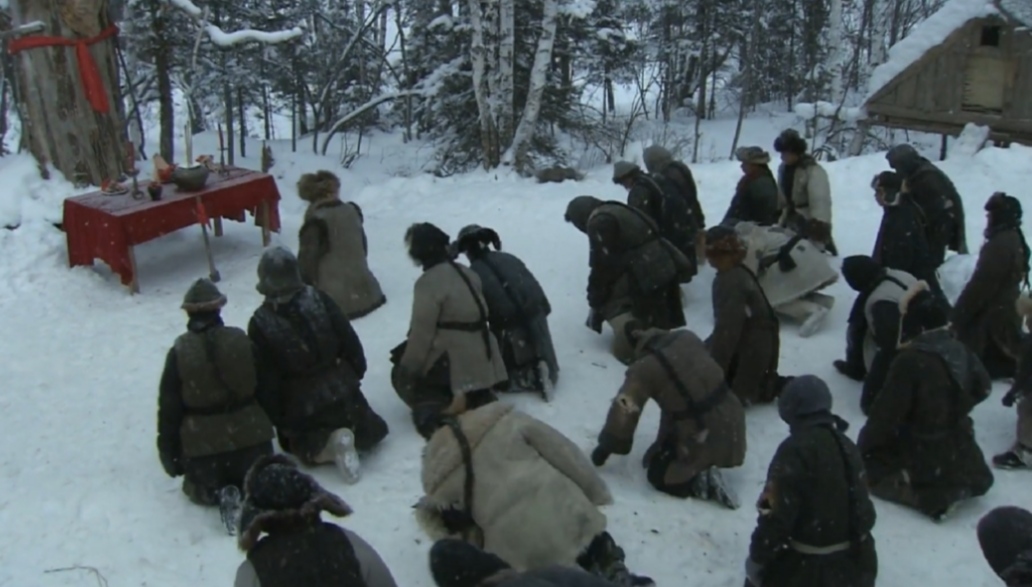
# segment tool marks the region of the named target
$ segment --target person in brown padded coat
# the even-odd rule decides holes
[[[986,241],[980,252],[974,273],[957,300],[953,310],[952,323],[958,338],[979,356],[993,379],[1009,378],[1014,376],[1021,343],[1021,322],[1015,307],[1022,285],[1028,287],[1030,249],[1021,230],[1022,206],[1017,198],[998,192],[990,197],[986,204],[987,227],[984,234]]]
[[[611,454],[630,454],[635,432],[646,403],[653,398],[661,410],[660,425],[656,439],[646,452],[642,462],[650,484],[659,491],[681,498],[691,497],[715,501],[730,509],[738,509],[739,501],[723,481],[720,468],[739,467],[744,461],[746,446],[744,410],[736,396],[729,391],[721,369],[708,354],[701,340],[690,330],[667,331],[658,329],[641,330],[636,322],[627,325],[627,336],[635,345],[637,358],[627,371],[624,382],[612,403],[592,457],[595,466],[602,466]]]
[[[302,175],[297,184],[298,196],[309,204],[299,236],[298,259],[302,276],[306,284],[314,286],[328,294],[337,304],[349,320],[355,320],[369,314],[386,303],[386,298],[378,281],[368,267],[368,243],[363,225],[362,211],[356,203],[340,201],[340,181],[336,175],[326,170]]]
[[[706,232],[706,253],[709,264],[718,271],[712,286],[712,299],[714,318],[714,330],[705,343],[712,357],[723,370],[728,384],[744,406],[774,401],[785,381],[778,376],[780,337],[778,320],[755,276],[743,263],[748,248],[733,229],[718,225]]]

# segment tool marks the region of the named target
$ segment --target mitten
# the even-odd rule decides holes
[[[1018,400],[1022,395],[1020,391],[1017,387],[1013,387],[1002,397],[1002,404],[1006,407],[1013,407]]]
[[[593,464],[597,467],[602,467],[605,463],[609,457],[611,453],[607,451],[600,446],[594,449],[591,454],[591,460]]]
[[[161,463],[167,475],[173,478],[180,477],[183,473],[182,468],[178,458],[175,457],[168,453],[162,452],[160,456]]]

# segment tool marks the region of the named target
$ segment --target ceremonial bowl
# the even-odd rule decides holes
[[[203,189],[210,174],[210,170],[205,166],[196,166],[185,168],[176,168],[171,175],[171,182],[181,191],[199,191]]]

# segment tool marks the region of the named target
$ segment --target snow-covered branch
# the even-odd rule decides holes
[[[395,93],[381,95],[372,99],[340,118],[332,125],[323,141],[321,150],[321,154],[325,155],[328,148],[329,142],[332,138],[343,126],[370,110],[377,107],[382,104],[393,100],[410,96],[417,96],[425,94],[423,90],[407,90]]]
[[[221,47],[229,47],[248,42],[256,42],[266,44],[277,44],[298,38],[304,34],[304,30],[300,27],[294,27],[290,29],[280,31],[268,32],[246,29],[227,33],[217,26],[207,21],[204,11],[190,0],[166,0],[173,6],[181,10],[202,24],[203,29],[214,44]]]

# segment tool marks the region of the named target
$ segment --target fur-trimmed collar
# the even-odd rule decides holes
[[[910,285],[898,302],[898,306],[901,316],[906,314],[910,304],[921,292],[930,291],[930,288],[927,282],[923,280],[920,280]]]
[[[338,207],[344,205],[344,202],[337,196],[329,196],[317,200],[311,201],[306,211],[306,214],[312,214],[320,210],[330,208]]]
[[[453,472],[463,466],[462,452],[451,428],[446,426],[433,433],[424,450],[422,461],[422,482],[428,496],[432,499],[435,492]],[[460,427],[467,437],[471,450],[475,450],[489,430],[514,409],[511,405],[495,402],[465,413],[458,417]],[[438,504],[445,507],[453,504]]]
[[[256,545],[262,533],[275,533],[296,531],[319,523],[321,512],[327,512],[341,518],[348,516],[354,511],[339,497],[324,490],[312,481],[315,488],[308,500],[296,509],[273,510],[259,508],[249,500],[245,501],[240,521],[241,525],[238,541],[239,548],[244,551],[248,551]],[[294,467],[298,466],[293,460],[281,453],[264,457],[255,462],[245,478],[244,487],[248,491],[253,487],[256,476],[265,466],[276,464]]]

